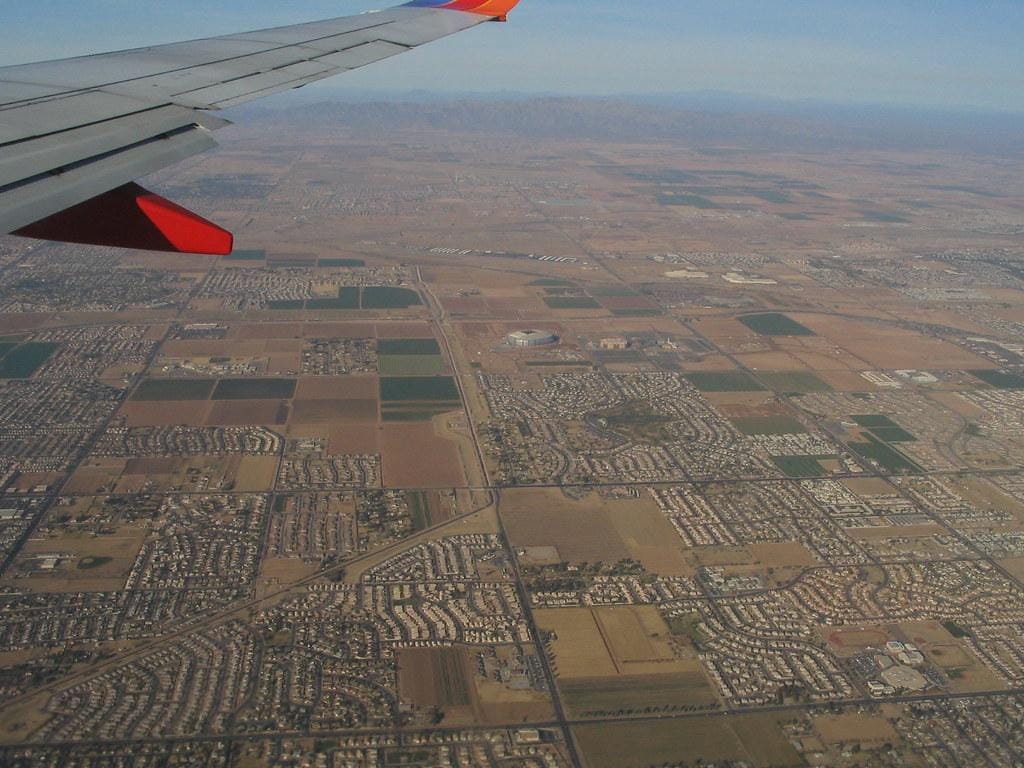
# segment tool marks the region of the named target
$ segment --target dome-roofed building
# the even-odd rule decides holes
[[[506,342],[510,346],[523,348],[541,346],[553,344],[558,341],[558,337],[550,332],[541,330],[520,330],[509,334],[506,338]]]

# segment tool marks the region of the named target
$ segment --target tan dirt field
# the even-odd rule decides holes
[[[369,375],[361,376],[342,376],[302,377],[298,379],[295,395],[295,400],[338,399],[351,399],[355,400],[370,399],[377,399],[379,392],[378,377]]]
[[[207,423],[207,417],[212,407],[212,402],[206,401],[165,402],[156,401],[148,402],[128,401],[122,407],[118,414],[124,417],[126,426],[130,427],[145,426],[169,426],[178,425],[201,426]]]
[[[288,408],[287,401],[281,400],[225,400],[214,402],[206,419],[206,425],[234,426],[259,425],[275,426],[287,423],[288,417]]]
[[[502,493],[501,513],[513,545],[520,547],[552,545],[556,547],[564,560],[571,563],[616,563],[631,556],[630,551],[619,535],[599,497],[592,495],[582,501],[574,501],[567,498],[558,489],[509,489]]]
[[[814,719],[814,724],[822,741],[827,745],[844,744],[871,744],[898,743],[899,737],[890,723],[883,716],[854,713],[845,713],[837,715],[825,715]]]
[[[376,424],[363,424],[347,424],[330,426],[327,431],[328,443],[328,452],[333,455],[352,454],[379,454],[382,431]]]
[[[343,422],[350,423],[376,423],[378,418],[378,403],[376,399],[316,399],[314,400],[296,400],[292,402],[291,421],[298,424]]]
[[[304,338],[335,338],[358,339],[374,339],[377,332],[373,323],[343,322],[317,322],[304,324],[303,333]]]
[[[392,323],[378,323],[376,326],[377,337],[381,339],[424,338],[435,338],[435,334],[431,325],[427,323],[408,322],[394,322]]]
[[[242,492],[262,492],[272,490],[275,481],[278,460],[277,456],[243,456],[240,461],[235,480],[235,491]]]
[[[614,529],[618,537],[625,545],[633,559],[640,561],[650,573],[668,576],[693,576],[694,571],[683,555],[682,544],[675,530],[653,500],[646,495],[636,500],[615,500],[607,502],[606,518]]]
[[[587,768],[648,768],[653,765],[695,765],[697,760],[744,762],[755,768],[779,768],[804,765],[802,758],[790,744],[776,721],[767,715],[741,715],[728,718],[713,716],[666,721],[651,720],[647,721],[607,723],[574,727]],[[644,749],[636,749],[641,743]]]
[[[228,338],[239,339],[290,339],[303,338],[303,323],[270,323],[262,323],[232,326],[228,333]]]
[[[380,442],[383,459],[384,486],[394,488],[438,488],[459,486],[465,483],[456,444],[437,435],[432,423],[419,424],[384,424]]]

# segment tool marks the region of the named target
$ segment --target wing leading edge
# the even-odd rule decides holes
[[[171,251],[223,254],[231,251],[231,234],[132,183],[138,178],[215,146],[212,132],[228,123],[209,113],[367,65],[488,21],[501,20],[520,0],[415,0],[397,8],[355,16],[181,43],[54,61],[0,68],[0,232],[61,241]]]

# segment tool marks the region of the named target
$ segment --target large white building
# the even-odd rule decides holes
[[[506,337],[506,341],[510,346],[519,347],[530,347],[541,346],[555,343],[558,339],[555,335],[547,331],[539,330],[523,330],[513,332]]]

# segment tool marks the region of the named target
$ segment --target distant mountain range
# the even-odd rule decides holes
[[[522,97],[513,95],[448,99],[420,94],[413,98],[359,101],[354,100],[244,107],[232,113],[248,122],[302,124],[336,124],[357,132],[379,133],[383,130],[433,130],[552,139],[578,138],[611,141],[676,141],[703,148],[728,148],[773,150],[904,149],[937,148],[997,154],[1024,152],[1024,117],[980,113],[960,114],[881,107],[831,107],[827,105],[729,101],[728,108],[701,109],[676,107],[669,97]],[[697,99],[680,97],[680,103],[694,103]]]

